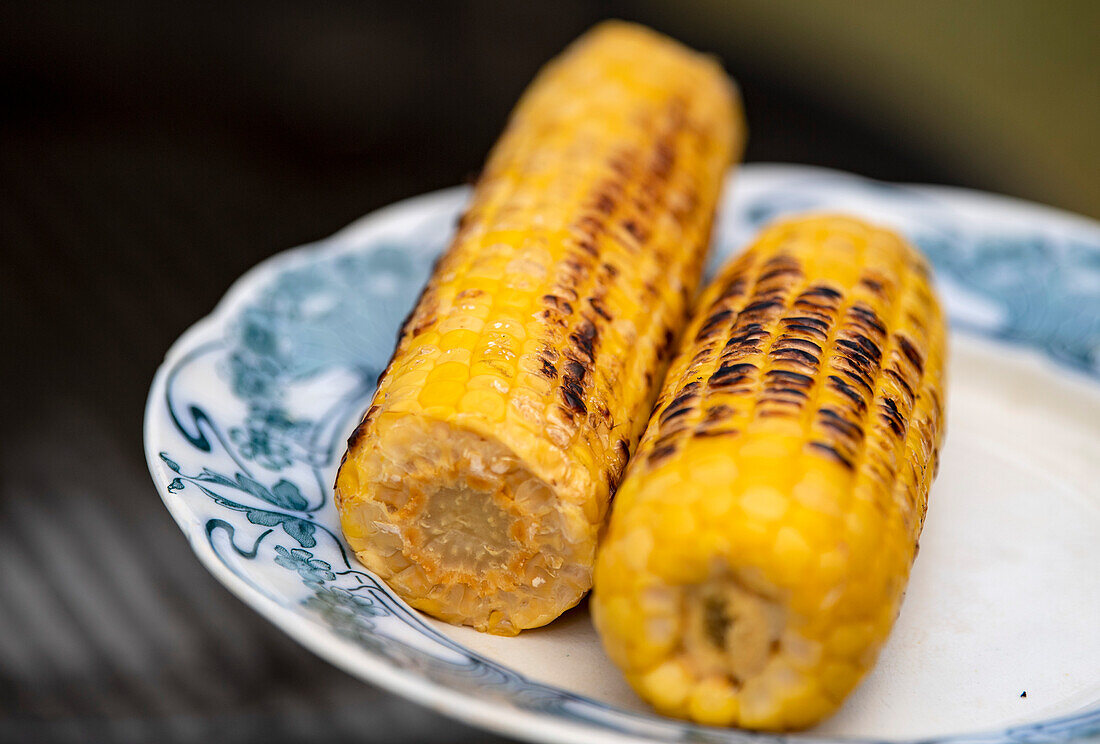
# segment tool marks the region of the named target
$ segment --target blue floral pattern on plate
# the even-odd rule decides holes
[[[446,242],[466,192],[455,189],[396,206],[321,243],[273,259],[242,278],[215,313],[177,342],[154,382],[146,415],[146,446],[154,481],[202,560],[228,586],[301,641],[339,664],[341,653],[367,653],[379,682],[392,669],[391,686],[406,689],[423,679],[451,696],[438,707],[457,714],[461,706],[502,705],[557,727],[559,738],[579,728],[608,742],[635,736],[655,741],[734,742],[784,739],[739,731],[710,729],[624,710],[529,679],[441,635],[351,559],[339,532],[329,489],[346,434],[362,412],[391,353],[395,335]],[[955,211],[929,191],[890,186],[832,172],[797,168],[746,168],[742,183],[724,205],[712,267],[733,252],[764,223],[793,211],[847,209],[895,225],[918,243],[933,262],[954,325],[992,338],[1024,345],[1087,377],[1100,380],[1100,227],[1067,218],[1039,220],[1029,228],[1003,226],[981,207]],[[942,742],[1054,742],[1100,732],[1100,708],[1070,717]],[[329,632],[347,645],[314,637]]]

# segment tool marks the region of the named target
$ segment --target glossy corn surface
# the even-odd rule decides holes
[[[578,602],[591,585],[596,539],[614,489],[642,430],[698,283],[722,178],[743,137],[736,92],[717,64],[641,27],[612,22],[590,31],[543,71],[525,94],[491,155],[456,235],[402,331],[395,354],[370,407],[351,439],[335,488],[345,536],[361,561],[414,606],[445,620],[504,635],[545,624]]]
[[[894,233],[842,216],[816,215],[778,223],[767,230],[705,290],[616,500],[598,562],[591,608],[606,649],[639,694],[663,713],[710,724],[774,730],[807,728],[835,710],[873,663],[897,615],[915,553],[943,436],[945,327],[923,257]]]

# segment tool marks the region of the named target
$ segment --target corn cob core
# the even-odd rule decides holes
[[[597,534],[624,465],[640,434],[699,279],[721,181],[742,133],[736,122],[736,94],[717,64],[643,28],[615,22],[597,27],[546,68],[524,96],[491,156],[456,235],[402,331],[395,354],[366,415],[351,439],[335,488],[345,536],[359,558],[413,606],[446,620],[505,635],[547,623],[578,601],[590,587]]]
[[[661,712],[710,724],[779,730],[810,726],[835,710],[872,664],[895,619],[915,554],[943,434],[944,320],[930,286],[927,262],[897,235],[845,217],[824,215],[784,221],[764,231],[753,246],[727,266],[703,294],[617,497],[597,565],[592,610],[605,647],[635,689]]]

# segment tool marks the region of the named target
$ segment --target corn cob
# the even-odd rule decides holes
[[[359,559],[413,606],[445,620],[504,635],[545,624],[578,602],[591,585],[597,535],[627,459],[637,442],[698,284],[722,177],[743,137],[736,92],[717,64],[643,28],[614,22],[589,32],[542,72],[519,104],[491,156],[457,232],[400,335],[398,347],[367,412],[351,439],[335,485],[344,534]]]
[[[850,218],[826,215],[790,220],[768,228],[748,250],[728,265],[702,296],[618,495],[597,563],[592,611],[605,648],[639,694],[663,713],[710,724],[774,730],[803,728],[833,712],[872,664],[895,619],[915,554],[943,436],[945,327],[924,259],[898,236]]]

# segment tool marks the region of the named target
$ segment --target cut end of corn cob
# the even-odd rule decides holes
[[[542,72],[523,98],[490,157],[457,234],[402,331],[397,350],[350,445],[335,486],[344,532],[360,560],[389,583],[410,604],[443,619],[502,635],[545,624],[579,601],[590,585],[597,535],[627,459],[637,442],[700,277],[722,178],[743,137],[735,91],[716,63],[644,28],[609,22],[584,36]]]
[[[450,622],[473,623],[479,629],[507,636],[552,621],[561,610],[575,604],[590,586],[594,547],[591,525],[579,507],[562,503],[554,489],[498,441],[449,424],[423,417],[405,416],[379,424],[379,433],[355,464],[342,467],[336,487],[341,495],[368,492],[373,496],[353,509],[341,509],[344,534],[366,568],[386,578],[390,586],[417,608]]]
[[[895,619],[915,553],[943,435],[943,375],[946,330],[923,257],[896,234],[841,215],[817,215],[776,223],[725,269],[703,295],[621,488],[597,562],[592,612],[607,651],[637,691],[663,713],[711,724],[773,730],[803,729],[833,712],[870,668]]]

